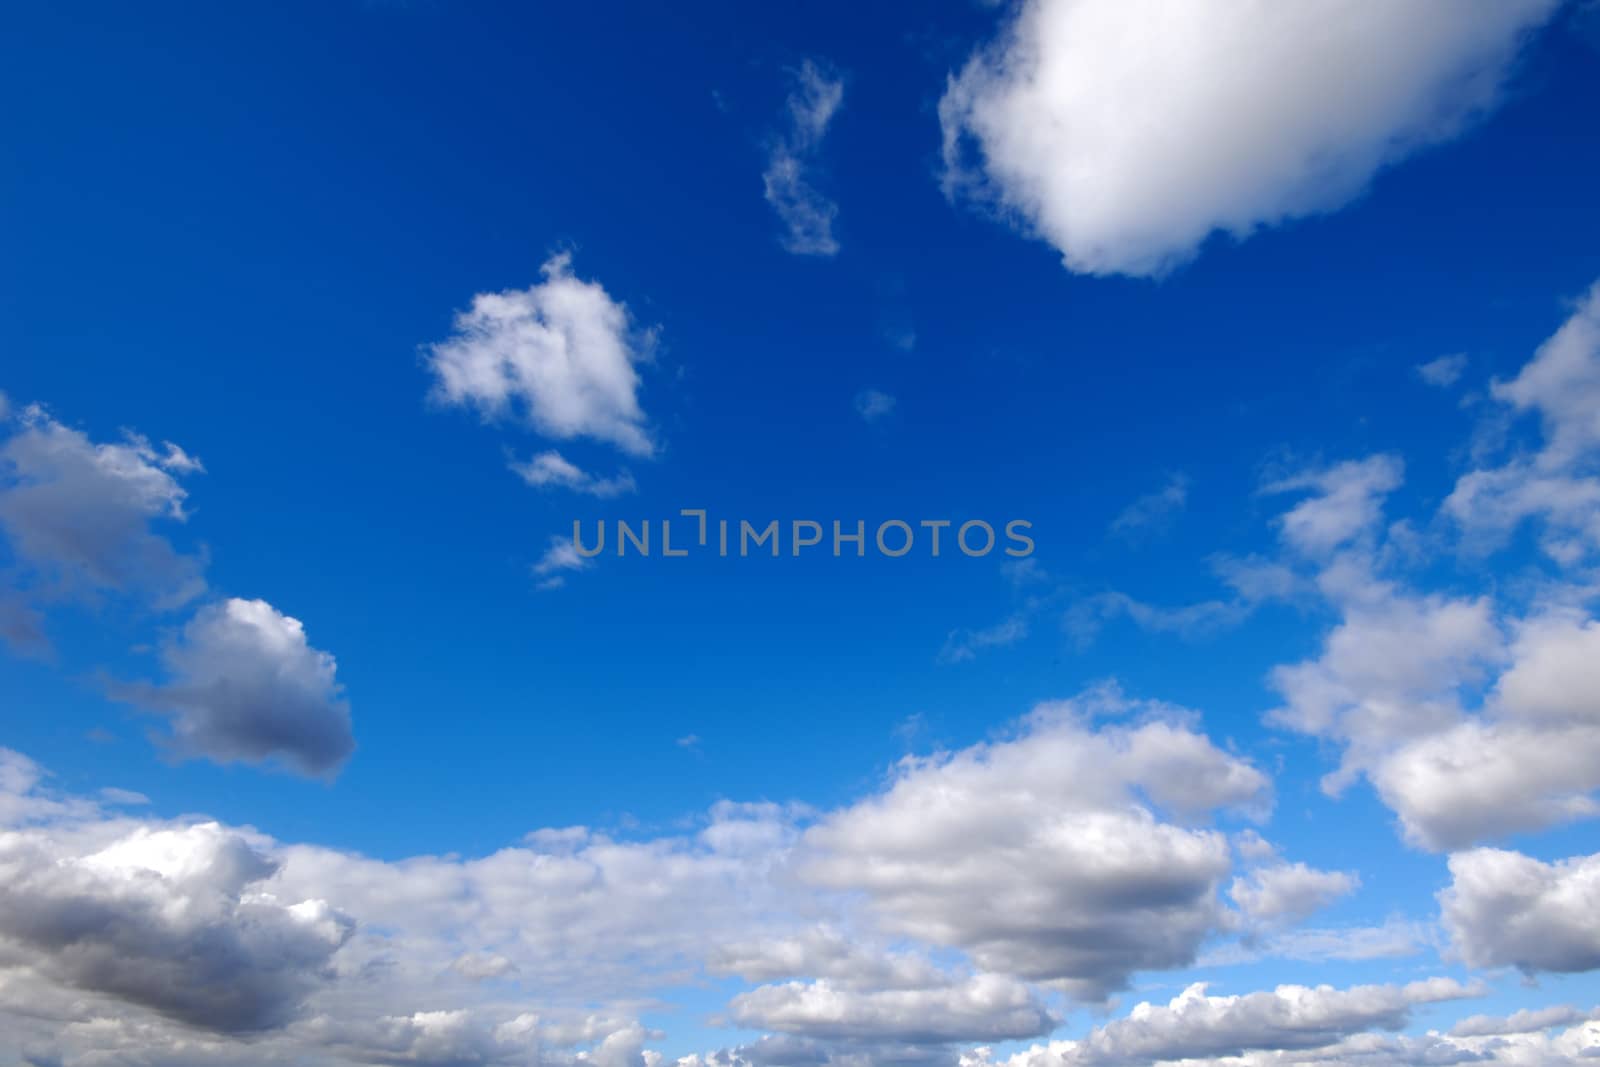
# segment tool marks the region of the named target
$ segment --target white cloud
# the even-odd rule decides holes
[[[544,280],[526,289],[476,295],[470,310],[457,314],[453,337],[429,348],[427,362],[435,377],[434,396],[443,402],[475,408],[489,419],[520,417],[545,437],[562,440],[585,437],[606,442],[633,456],[651,456],[655,450],[638,397],[638,365],[650,358],[652,336],[635,328],[628,310],[596,282],[580,280],[572,273],[570,256],[563,254],[551,257],[542,268]]]
[[[722,944],[713,949],[707,964],[713,973],[737,975],[747,981],[764,982],[793,977],[813,977],[828,980],[834,987],[852,990],[877,989],[923,989],[940,984],[945,976],[926,957],[909,952],[889,953],[869,946],[865,938],[822,924],[784,935]]]
[[[629,843],[581,830],[530,835],[530,842],[475,859],[424,856],[389,862],[207,823],[171,823],[104,812],[95,802],[51,794],[40,767],[0,749],[0,1028],[6,1048],[36,1049],[40,1062],[132,1064],[523,1064],[643,1067],[642,1046],[651,1037],[636,1021],[641,997],[692,980],[714,934],[755,940],[771,927],[785,891],[771,873],[796,833],[792,813],[770,805],[720,805],[697,833]],[[247,1032],[248,1043],[213,1037]]]
[[[1033,1037],[1052,1029],[1056,1023],[1026,984],[1003,975],[976,975],[962,981],[944,983],[927,988],[862,991],[837,986],[826,980],[763,986],[735,997],[729,1006],[732,1019],[740,1025],[830,1041],[863,1042],[899,1042],[924,1045],[952,1042],[995,1041]]]
[[[940,106],[949,186],[992,202],[1060,250],[1069,269],[1090,273],[1158,274],[1189,258],[1214,230],[1242,238],[1261,227],[1335,209],[1357,196],[1380,169],[1430,144],[1449,139],[1494,105],[1523,37],[1556,10],[1558,0],[1508,0],[1463,17],[1451,0],[1403,0],[1375,5],[1323,0],[1280,5],[1228,0],[1202,5],[1145,0],[1028,0],[994,44],[976,53],[950,83]]]
[[[808,58],[794,74],[794,87],[787,100],[785,129],[772,143],[763,177],[766,197],[785,227],[781,245],[789,252],[804,255],[833,256],[840,247],[832,231],[838,206],[814,187],[810,173],[824,135],[843,98],[844,82],[815,61]]]
[[[1243,960],[1265,957],[1311,962],[1389,959],[1416,955],[1431,944],[1431,931],[1422,924],[1398,919],[1390,919],[1379,925],[1324,928],[1300,928],[1277,933],[1259,943],[1256,952],[1235,953],[1235,958]]]
[[[281,613],[265,601],[233,598],[201,608],[185,627],[180,638],[164,646],[160,657],[171,678],[162,684],[126,684],[113,687],[116,697],[170,716],[173,743],[180,752],[222,762],[279,760],[307,774],[324,774],[334,771],[354,750],[349,711],[336,678],[334,657],[309,645],[301,622]]]
[[[861,391],[855,396],[854,405],[857,413],[864,421],[873,422],[891,413],[896,407],[896,398],[879,390],[870,388]]]
[[[1419,365],[1415,369],[1418,376],[1425,384],[1438,388],[1448,388],[1454,385],[1461,377],[1468,363],[1467,355],[1458,353],[1439,357]]]
[[[1282,519],[1283,539],[1316,568],[1315,585],[1340,616],[1317,657],[1274,669],[1271,681],[1286,699],[1272,721],[1343,745],[1340,769],[1324,781],[1331,793],[1364,774],[1398,817],[1407,840],[1426,848],[1447,851],[1600,813],[1600,626],[1588,611],[1594,588],[1578,566],[1593,550],[1585,529],[1600,532],[1600,428],[1589,402],[1600,397],[1600,292],[1596,289],[1510,383],[1496,383],[1492,392],[1509,406],[1542,414],[1543,444],[1538,451],[1462,476],[1442,512],[1459,521],[1468,542],[1502,536],[1527,518],[1542,517],[1545,548],[1564,575],[1542,583],[1514,609],[1490,597],[1415,593],[1391,577],[1413,553],[1417,538],[1403,523],[1384,527],[1383,500],[1400,484],[1399,462],[1382,456],[1279,483],[1314,490]]]
[[[774,1067],[777,1063],[953,1063],[955,1043],[1026,1038],[1054,1026],[1042,991],[1026,973],[970,971],[959,952],[1069,977],[1077,991],[1102,990],[1136,960],[1187,958],[1202,935],[1228,927],[1214,900],[1230,851],[1219,833],[1183,824],[1223,807],[1260,803],[1262,777],[1185,727],[1183,713],[1099,694],[1037,711],[1014,737],[903,765],[880,792],[824,816],[770,804],[719,804],[694,829],[628,841],[579,828],[533,832],[523,843],[476,858],[425,855],[391,862],[204,822],[165,823],[48,792],[44,772],[22,756],[0,754],[0,1028],[42,1063],[261,1066],[268,1063],[645,1067],[661,1064],[636,1013],[666,991],[724,975],[767,984],[736,994],[725,1009],[730,1023],[776,1033],[740,1049],[677,1061],[684,1067]],[[1165,1006],[1145,1005],[1075,1041],[1051,1043],[1007,1060],[1018,1067],[1216,1061],[1245,1065],[1422,1063],[1476,1049],[1495,1062],[1554,1063],[1595,1036],[1587,1030],[1471,1036],[1568,1021],[1566,1015],[1472,1025],[1458,1037],[1391,1038],[1416,1006],[1473,992],[1438,978],[1406,986],[1296,987],[1223,998],[1195,987]],[[1532,925],[1503,910],[1512,930],[1580,925],[1594,908],[1560,888],[1567,874],[1552,865],[1531,908],[1546,914]],[[1278,863],[1247,834],[1239,843],[1257,860]],[[973,1067],[994,1062],[982,1050],[962,1057]],[[1555,933],[1539,932],[1529,944],[1556,945]]]
[[[349,921],[318,900],[282,901],[263,888],[277,868],[238,834],[210,822],[177,829],[136,828],[92,850],[62,850],[62,841],[40,830],[0,833],[0,949],[13,967],[20,963],[44,981],[119,999],[201,1029],[229,1033],[271,1029],[287,1022],[325,975],[330,959],[349,934]]]
[[[1249,920],[1271,924],[1298,922],[1356,889],[1360,883],[1357,876],[1349,872],[1317,870],[1302,863],[1276,863],[1251,871],[1247,877],[1236,879],[1229,888],[1229,894]]]
[[[599,477],[581,469],[566,459],[558,451],[550,450],[535,455],[526,461],[513,461],[510,468],[529,485],[540,489],[561,488],[601,498],[609,498],[630,493],[637,488],[631,473],[624,471],[610,478]]]
[[[181,604],[204,591],[203,560],[180,552],[156,529],[158,522],[184,522],[187,493],[177,478],[201,470],[199,462],[170,442],[157,449],[147,440],[131,433],[121,444],[94,443],[82,432],[62,425],[35,405],[21,411],[0,447],[0,525],[18,557],[48,581],[58,582],[74,594],[110,590],[142,594],[162,608]],[[20,601],[12,604],[6,629],[23,640],[39,621]]]
[[[1280,518],[1281,535],[1287,544],[1309,557],[1322,557],[1371,532],[1381,516],[1384,498],[1403,483],[1403,465],[1396,457],[1384,455],[1278,480],[1263,488],[1266,493],[1286,493],[1308,490],[1312,493]]]
[[[1543,446],[1531,455],[1516,454],[1497,467],[1478,468],[1460,477],[1443,510],[1480,544],[1492,547],[1505,539],[1525,521],[1536,518],[1544,520],[1543,547],[1558,564],[1573,565],[1591,558],[1600,539],[1600,406],[1600,287],[1599,283],[1586,294],[1571,317],[1549,338],[1513,380],[1493,382],[1490,393],[1511,414],[1538,414],[1543,432]]]
[[[947,664],[972,661],[979,651],[990,648],[1009,646],[1025,638],[1029,632],[1028,621],[1023,615],[1014,615],[994,625],[980,630],[957,630],[949,633],[938,657]]]
[[[1099,996],[1136,970],[1188,963],[1201,941],[1236,926],[1217,894],[1231,868],[1227,838],[1199,824],[1218,809],[1260,809],[1267,779],[1195,732],[1189,713],[1100,692],[1036,710],[1010,738],[899,765],[882,789],[824,815],[796,805],[720,803],[688,829],[621,841],[587,828],[544,830],[488,855],[378,859],[207,823],[161,821],[148,811],[52,793],[45,772],[20,755],[0,752],[0,868],[0,930],[0,1029],[66,1062],[117,1064],[123,1058],[194,1064],[518,1063],[647,1065],[638,1012],[668,991],[731,975],[759,985],[727,1004],[728,1018],[809,1043],[817,1056],[924,1059],[953,1042],[1040,1034],[1052,1025],[1038,977]],[[236,649],[204,640],[183,645],[231,663]],[[249,1046],[218,1044],[216,1032],[250,1030]],[[66,921],[92,912],[96,920],[86,932]],[[273,631],[304,654],[304,635]],[[263,622],[284,622],[261,604]]]
[[[1480,848],[1450,856],[1451,885],[1439,894],[1443,921],[1456,949],[1470,965],[1482,967],[1514,966],[1527,972],[1574,972],[1600,969],[1600,929],[1594,918],[1600,911],[1600,853],[1548,864],[1517,852]]]
[[[1208,996],[1204,982],[1192,985],[1166,1005],[1140,1003],[1125,1017],[1098,1027],[1082,1040],[1060,1041],[1019,1053],[1000,1063],[1008,1067],[1042,1067],[1046,1065],[1146,1065],[1158,1063],[1208,1063],[1259,1052],[1326,1050],[1349,1037],[1372,1030],[1398,1030],[1407,1024],[1414,1007],[1479,995],[1479,991],[1448,979],[1436,978],[1403,985],[1371,985],[1340,989],[1329,986],[1282,985],[1273,990],[1233,996]],[[1325,1060],[1308,1058],[1288,1062],[1348,1062],[1335,1057]],[[977,1064],[991,1063],[987,1057],[978,1057]]]
[[[1364,772],[1399,819],[1408,840],[1427,848],[1448,849],[1600,814],[1600,703],[1593,664],[1600,658],[1600,623],[1568,611],[1545,613],[1510,624],[1509,638],[1497,623],[1488,600],[1417,599],[1386,590],[1369,603],[1348,606],[1318,660],[1276,669],[1273,681],[1289,702],[1273,714],[1276,721],[1307,733],[1341,739],[1346,745],[1340,771],[1326,781],[1333,792]],[[1475,709],[1463,700],[1494,665],[1506,665]]]
[[[1520,1010],[1506,1017],[1493,1017],[1485,1015],[1475,1015],[1462,1020],[1451,1027],[1449,1035],[1460,1037],[1477,1037],[1532,1033],[1548,1030],[1558,1026],[1568,1026],[1587,1021],[1595,1016],[1595,1012],[1582,1012],[1568,1005],[1556,1005],[1544,1008]]]
[[[1163,487],[1137,499],[1115,517],[1108,528],[1112,534],[1125,537],[1134,535],[1153,527],[1158,527],[1170,521],[1174,515],[1183,510],[1187,503],[1189,479],[1182,474],[1171,476]]]
[[[541,589],[555,589],[564,585],[567,573],[587,569],[593,565],[593,560],[579,554],[572,539],[554,535],[550,541],[543,555],[532,567],[532,574],[540,580],[537,586]]]
[[[1580,302],[1574,314],[1536,353],[1513,381],[1493,383],[1493,396],[1520,412],[1536,412],[1542,420],[1546,442],[1537,464],[1547,468],[1568,465],[1600,446],[1600,284],[1596,284]]]
[[[1038,708],[1016,739],[975,746],[951,755],[903,761],[886,792],[829,816],[807,833],[803,876],[826,888],[862,892],[887,931],[966,951],[980,968],[1036,980],[1055,980],[1091,998],[1121,987],[1133,971],[1181,966],[1192,961],[1199,943],[1223,921],[1215,891],[1230,866],[1227,841],[1217,832],[1162,820],[1159,811],[1186,822],[1218,809],[1260,807],[1269,786],[1261,774],[1172,719],[1174,710],[1131,704],[1110,690]],[[1096,715],[1127,715],[1137,710],[1150,719],[1140,726],[1090,725]]]

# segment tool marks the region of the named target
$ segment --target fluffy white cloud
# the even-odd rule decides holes
[[[0,1035],[0,1055],[26,1047],[38,1062],[99,1067],[114,1064],[495,1064],[642,1067],[646,1033],[634,1017],[640,997],[692,979],[714,932],[757,939],[783,894],[769,873],[794,835],[793,814],[769,805],[721,805],[698,834],[629,844],[579,829],[535,833],[526,844],[480,858],[426,857],[391,863],[205,823],[166,823],[105,812],[94,802],[51,794],[40,769],[22,756],[0,750]],[[596,1012],[595,1001],[612,1001],[616,1011]]]
[[[551,257],[541,268],[544,280],[525,289],[476,295],[469,310],[456,315],[454,335],[428,349],[428,365],[435,377],[434,396],[445,403],[473,407],[490,420],[518,416],[544,436],[561,440],[585,437],[607,442],[632,455],[651,456],[655,450],[638,397],[640,382],[637,366],[651,357],[652,336],[635,328],[627,309],[596,282],[581,280],[572,273],[569,254]]]
[[[1566,1004],[1537,1009],[1523,1009],[1505,1017],[1477,1015],[1464,1019],[1452,1026],[1449,1032],[1452,1037],[1478,1037],[1533,1033],[1548,1030],[1558,1026],[1568,1026],[1590,1020],[1595,1016],[1594,1012],[1583,1012]]]
[[[1126,1017],[1098,1027],[1082,1040],[1054,1042],[1016,1055],[1003,1062],[1008,1067],[1043,1067],[1047,1065],[1141,1065],[1184,1062],[1206,1063],[1254,1053],[1326,1049],[1353,1035],[1372,1030],[1397,1030],[1406,1025],[1414,1007],[1477,995],[1477,991],[1452,980],[1437,978],[1401,986],[1377,985],[1343,988],[1282,985],[1273,990],[1234,996],[1208,996],[1205,983],[1194,984],[1166,1005],[1140,1003]],[[1294,1063],[1322,1062],[1309,1056]],[[993,1062],[977,1056],[978,1063]]]
[[[1317,870],[1302,863],[1277,863],[1259,868],[1232,883],[1228,893],[1249,920],[1270,924],[1299,921],[1353,891],[1360,885],[1359,877],[1349,872]]]
[[[1311,492],[1306,498],[1294,506],[1279,519],[1282,537],[1289,546],[1304,554],[1315,558],[1324,557],[1359,537],[1370,534],[1381,516],[1384,498],[1403,483],[1404,465],[1394,456],[1381,455],[1279,480],[1264,488],[1269,493]]]
[[[833,814],[807,833],[803,876],[825,887],[862,892],[886,929],[933,944],[962,948],[983,969],[1039,980],[1058,980],[1083,995],[1098,996],[1122,986],[1133,971],[1191,963],[1200,941],[1222,921],[1215,890],[1231,865],[1226,838],[1214,831],[1182,824],[1223,808],[1260,808],[1269,787],[1263,775],[1186,727],[1175,709],[1133,705],[1109,690],[1074,701],[1042,706],[1031,715],[1021,736],[938,757],[905,760],[885,793]],[[1096,715],[1145,714],[1143,725],[1092,725]]]
[[[788,252],[804,255],[833,256],[840,247],[832,231],[838,206],[813,185],[810,172],[827,129],[843,100],[844,82],[815,61],[808,58],[794,75],[794,87],[787,100],[785,129],[772,143],[763,177],[766,198],[785,226],[781,244]]]
[[[1158,274],[1189,257],[1214,230],[1243,238],[1259,227],[1338,208],[1358,194],[1379,169],[1429,144],[1449,138],[1493,105],[1523,37],[1556,10],[1558,0],[1516,0],[1483,7],[1465,19],[1451,0],[1398,0],[1380,5],[1321,0],[1283,5],[1227,0],[1202,5],[1156,0],[1028,0],[994,44],[978,52],[950,83],[940,106],[949,186],[991,201],[1059,249],[1070,270],[1092,273]]]
[[[1039,709],[1008,739],[902,764],[880,791],[824,815],[793,805],[719,803],[691,830],[621,841],[582,827],[534,831],[523,842],[482,857],[422,856],[392,862],[206,823],[171,822],[52,792],[43,771],[20,755],[0,754],[0,1028],[65,1063],[345,1064],[588,1064],[643,1067],[649,1035],[637,1024],[641,1004],[717,975],[757,983],[727,1005],[729,1020],[779,1034],[748,1054],[791,1057],[772,1041],[801,1042],[811,1056],[900,1060],[952,1056],[952,1043],[1039,1035],[1053,1025],[1039,977],[1099,996],[1134,970],[1188,963],[1202,939],[1237,926],[1217,894],[1231,868],[1227,838],[1198,824],[1220,808],[1259,809],[1266,801],[1266,778],[1195,731],[1190,714],[1101,692]],[[236,657],[231,644],[183,646],[216,664]],[[249,1045],[218,1040],[216,1034],[250,1030]],[[282,620],[260,604],[257,623]],[[185,659],[182,678],[201,669]]]
[[[523,843],[482,857],[426,856],[391,862],[201,822],[164,823],[48,791],[44,773],[21,755],[0,752],[0,1029],[37,1063],[335,1067],[348,1064],[651,1067],[661,1063],[636,1012],[665,991],[721,975],[769,983],[733,996],[727,1021],[775,1034],[742,1048],[679,1061],[681,1067],[953,1062],[959,1043],[1024,1038],[1054,1025],[1042,992],[1024,973],[974,972],[943,947],[1082,976],[1088,958],[1095,985],[1172,946],[1136,924],[1184,926],[1191,911],[1217,924],[1215,893],[1230,849],[1217,833],[1155,818],[1199,819],[1218,807],[1259,803],[1264,784],[1256,772],[1194,734],[1173,709],[1130,705],[1104,693],[1035,713],[1014,738],[903,765],[883,791],[825,816],[769,804],[720,804],[691,832],[623,842],[581,827],[535,831]],[[1427,1063],[1478,1052],[1492,1062],[1554,1064],[1595,1042],[1588,1023],[1552,1037],[1539,1028],[1580,1021],[1564,1014],[1467,1026],[1458,1036],[1389,1037],[1417,1005],[1469,994],[1453,982],[1437,980],[1402,986],[1296,988],[1224,997],[1193,988],[1166,1006],[1145,1005],[1073,1042],[1055,1042],[1014,1058],[1016,1067],[1173,1062],[1251,1064]],[[1554,867],[1537,873],[1548,887],[1506,910],[1504,892],[1472,913],[1509,915],[1516,931],[1583,923],[1594,903],[1558,888],[1570,875]],[[936,936],[886,948],[872,928],[875,920],[901,934],[912,924]],[[1242,835],[1240,852],[1275,867],[1275,853]],[[1116,810],[1133,816],[1108,830],[1101,825]],[[1548,930],[1527,940],[1553,946],[1561,938]],[[1535,924],[1517,918],[1516,907],[1544,914]]]
[[[556,536],[551,538],[544,553],[531,569],[540,589],[555,589],[564,585],[567,573],[587,569],[593,565],[593,560],[580,555],[573,540],[566,537]]]
[[[170,442],[157,449],[147,439],[131,434],[121,443],[97,443],[34,406],[17,413],[0,448],[0,525],[18,558],[44,578],[76,593],[112,590],[141,594],[164,608],[179,605],[205,590],[202,559],[179,552],[157,529],[158,523],[184,521],[186,493],[178,478],[202,469],[198,461]],[[37,617],[19,600],[1,620],[13,637],[37,639]]]
[[[1137,499],[1115,517],[1109,525],[1110,534],[1127,537],[1135,535],[1150,528],[1162,526],[1187,506],[1189,480],[1185,475],[1172,475],[1163,487]]]
[[[1539,724],[1501,718],[1490,713],[1405,745],[1384,759],[1371,775],[1385,801],[1398,812],[1408,837],[1430,848],[1452,848],[1600,814],[1594,791],[1600,790],[1600,720],[1567,724]]]
[[[195,1027],[220,1032],[260,1031],[285,1024],[325,974],[332,955],[349,934],[349,921],[318,900],[282,901],[264,888],[276,867],[239,835],[211,822],[178,829],[135,829],[92,850],[62,849],[60,839],[38,830],[0,833],[0,960],[25,967],[42,981],[123,1000]]]
[[[602,498],[609,498],[633,492],[637,488],[632,475],[626,471],[609,478],[599,477],[576,466],[555,450],[535,454],[528,461],[514,461],[510,466],[527,484],[539,489],[562,488]]]
[[[1513,380],[1492,384],[1491,395],[1513,413],[1538,414],[1543,434],[1543,445],[1532,454],[1514,455],[1499,466],[1473,470],[1460,478],[1443,509],[1480,544],[1493,546],[1530,518],[1544,521],[1543,546],[1555,561],[1571,565],[1591,558],[1600,539],[1600,411],[1600,287],[1597,283],[1579,303],[1573,315],[1541,347]]]
[[[306,773],[323,774],[335,770],[354,749],[349,710],[336,677],[334,657],[309,645],[301,622],[281,613],[265,601],[235,598],[200,609],[185,627],[180,638],[165,645],[160,656],[171,678],[162,684],[127,684],[114,687],[115,696],[170,716],[173,741],[180,752],[222,762],[279,759]]]
[[[1400,484],[1400,464],[1381,456],[1273,486],[1312,490],[1280,523],[1285,543],[1316,568],[1315,584],[1340,617],[1315,658],[1277,668],[1271,678],[1286,702],[1270,716],[1279,724],[1342,744],[1341,768],[1324,782],[1333,793],[1364,774],[1397,816],[1407,839],[1428,849],[1455,849],[1600,813],[1600,626],[1589,613],[1592,590],[1582,572],[1547,583],[1516,610],[1487,598],[1416,593],[1390,577],[1408,557],[1415,536],[1403,522],[1384,527],[1384,497]],[[1542,415],[1543,445],[1538,451],[1462,477],[1442,510],[1463,524],[1469,538],[1498,537],[1529,517],[1542,518],[1544,543],[1557,565],[1580,563],[1593,550],[1584,530],[1600,531],[1600,434],[1591,403],[1600,393],[1600,296],[1591,291],[1578,310],[1509,383],[1497,383],[1492,391],[1507,405]]]
[[[1383,590],[1369,603],[1350,605],[1316,660],[1277,669],[1273,679],[1289,703],[1274,714],[1278,722],[1315,735],[1340,739],[1346,747],[1341,769],[1326,781],[1333,792],[1364,772],[1399,819],[1407,839],[1430,849],[1450,849],[1600,813],[1600,705],[1594,665],[1600,655],[1600,623],[1570,611],[1550,612],[1510,624],[1508,637],[1486,600],[1418,599]],[[1463,698],[1498,664],[1506,667],[1474,709]]]
[[[1460,956],[1474,966],[1515,966],[1527,972],[1573,972],[1600,969],[1600,929],[1594,918],[1600,911],[1600,853],[1549,864],[1516,852],[1482,848],[1450,856],[1451,885],[1439,894],[1444,923]]]

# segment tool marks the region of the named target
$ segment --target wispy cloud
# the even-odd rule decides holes
[[[1419,365],[1415,368],[1417,376],[1426,384],[1439,388],[1447,388],[1454,385],[1461,377],[1468,363],[1466,355],[1459,353],[1440,357]]]
[[[532,567],[532,574],[538,579],[537,588],[544,590],[559,588],[566,584],[566,574],[587,569],[593,565],[591,560],[579,555],[573,542],[569,538],[554,536],[550,541],[546,551]]]
[[[599,477],[576,466],[556,451],[551,450],[537,454],[525,461],[513,461],[509,466],[529,485],[540,489],[561,488],[602,498],[608,498],[635,492],[636,484],[630,472],[624,470],[611,477]]]
[[[1125,538],[1132,538],[1163,527],[1187,506],[1189,479],[1183,474],[1173,474],[1160,489],[1142,496],[1129,505],[1111,521],[1109,528],[1111,534]]]
[[[1012,645],[1026,637],[1029,631],[1027,619],[1021,614],[1016,614],[992,626],[977,630],[958,630],[950,632],[939,655],[940,661],[948,663],[966,662],[974,659],[980,650]]]
[[[785,227],[780,240],[787,252],[803,255],[832,256],[840,250],[832,229],[838,206],[813,185],[811,175],[822,139],[843,98],[844,82],[815,61],[808,58],[793,75],[794,86],[787,100],[785,129],[772,142],[763,178],[766,197]]]
[[[855,409],[860,417],[867,422],[873,422],[890,414],[895,409],[897,402],[895,397],[876,389],[868,388],[858,393],[854,400]]]

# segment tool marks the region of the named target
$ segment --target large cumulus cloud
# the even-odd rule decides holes
[[[1494,104],[1524,35],[1551,15],[1558,0],[1519,0],[1475,7],[1468,18],[1450,0],[1398,0],[1375,5],[1332,0],[1277,4],[1230,0],[1201,5],[1163,0],[1027,0],[994,43],[976,53],[950,84],[940,105],[950,186],[996,204],[1058,249],[1070,270],[1091,273],[1156,274],[1188,258],[1214,230],[1244,237],[1257,228],[1339,207],[1355,197],[1382,167],[1456,133]]]

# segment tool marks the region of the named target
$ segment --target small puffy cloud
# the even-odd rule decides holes
[[[1514,966],[1526,972],[1579,972],[1600,969],[1600,927],[1594,920],[1600,913],[1600,853],[1549,864],[1514,851],[1480,848],[1452,855],[1448,860],[1452,883],[1439,894],[1442,920],[1457,951],[1469,965],[1481,967]]]
[[[1086,997],[1098,997],[1123,986],[1134,971],[1187,965],[1203,939],[1224,921],[1215,893],[1230,866],[1229,846],[1221,833],[1185,824],[1220,809],[1256,808],[1264,803],[1269,783],[1254,767],[1218,749],[1159,706],[1138,706],[1105,689],[1035,711],[1021,736],[926,759],[906,758],[886,792],[829,815],[806,834],[802,874],[818,886],[863,893],[888,932],[966,951],[979,968],[1035,980],[1056,980]],[[1139,726],[1093,725],[1095,716],[1141,713],[1149,719]]]
[[[1440,357],[1419,365],[1415,368],[1417,376],[1426,384],[1438,388],[1448,388],[1456,384],[1464,372],[1468,361],[1466,355],[1459,353]]]
[[[863,390],[856,395],[854,402],[856,412],[864,421],[872,422],[891,414],[896,406],[896,398],[879,390],[870,388]]]
[[[1302,863],[1277,863],[1257,869],[1231,883],[1229,894],[1249,920],[1269,924],[1296,923],[1355,890],[1360,884],[1359,877],[1349,872],[1317,870]]]
[[[609,478],[600,477],[583,470],[566,459],[558,451],[550,450],[535,455],[526,461],[513,461],[510,468],[529,485],[538,489],[561,488],[602,498],[609,498],[634,492],[636,484],[631,474],[625,471]]]
[[[22,961],[39,979],[71,989],[118,998],[202,1030],[231,1034],[284,1026],[325,976],[331,957],[350,935],[350,921],[319,900],[281,901],[262,887],[277,867],[239,835],[211,822],[177,829],[137,828],[92,850],[79,851],[41,830],[0,834],[0,951],[13,965]]]
[[[832,230],[838,206],[813,185],[811,173],[824,135],[843,98],[844,82],[815,61],[808,58],[794,74],[794,86],[787,100],[785,129],[772,142],[763,178],[766,200],[775,210],[785,229],[780,242],[787,251],[801,255],[833,256],[840,248]]]
[[[203,560],[180,552],[156,529],[160,522],[184,522],[187,493],[178,478],[202,470],[198,461],[170,442],[159,448],[133,433],[120,443],[96,443],[33,405],[18,414],[0,445],[0,525],[18,558],[36,572],[78,594],[109,590],[141,594],[164,608],[179,605],[204,591]],[[8,609],[0,603],[0,623],[12,637],[26,644],[39,620],[19,602]]]
[[[543,280],[526,289],[477,294],[470,309],[457,315],[452,337],[427,349],[426,362],[435,379],[433,395],[443,403],[474,408],[490,419],[518,417],[543,436],[559,440],[588,438],[608,443],[633,456],[651,456],[655,450],[638,397],[640,382],[637,366],[651,357],[652,336],[635,328],[628,310],[596,282],[581,280],[572,273],[569,254],[551,257],[542,268]]]
[[[171,678],[162,684],[124,684],[113,687],[114,696],[170,717],[173,743],[179,752],[222,762],[279,760],[306,774],[332,773],[354,750],[350,714],[338,682],[334,657],[309,645],[302,624],[262,600],[231,599],[199,609],[177,640],[165,645],[160,657]]]
[[[1244,238],[1261,227],[1337,209],[1358,195],[1381,168],[1455,135],[1494,105],[1523,38],[1556,10],[1558,0],[1509,0],[1464,19],[1451,0],[1409,0],[1373,5],[1326,0],[1277,6],[1234,0],[1204,5],[1168,4],[1153,0],[1027,0],[994,43],[976,53],[950,82],[940,105],[948,188],[991,203],[1060,250],[1067,268],[1083,273],[1157,275],[1190,258],[1213,231]]]

